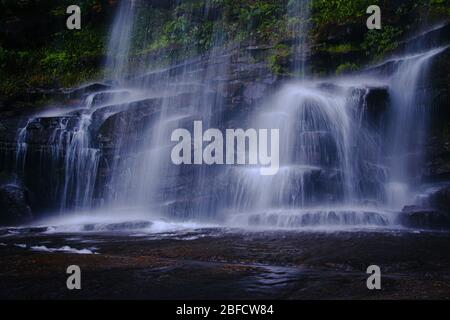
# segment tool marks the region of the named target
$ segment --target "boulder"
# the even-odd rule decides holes
[[[27,191],[22,187],[11,184],[0,186],[0,224],[5,225],[17,224],[21,224],[29,222],[32,218],[32,214],[31,209],[28,203],[28,198]]]

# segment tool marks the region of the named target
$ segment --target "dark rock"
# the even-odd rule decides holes
[[[450,213],[431,208],[426,208],[415,206],[405,206],[400,216],[400,223],[405,226],[415,228],[419,228],[439,230],[450,230]]]
[[[174,0],[141,0],[139,3],[139,4],[153,8],[165,9],[169,9],[173,7],[178,4],[178,2]]]
[[[383,114],[387,111],[389,104],[390,99],[389,92],[387,87],[378,87],[374,88],[369,88],[366,97],[366,110],[369,117],[373,120],[377,122],[381,120]]]
[[[450,136],[443,134],[441,137],[435,136],[428,139],[427,146],[426,145],[427,153],[427,159],[425,164],[423,170],[422,174],[423,180],[430,182],[448,181],[450,178]]]
[[[244,91],[244,98],[246,102],[246,103],[250,104],[254,103],[255,100],[258,100],[265,96],[265,94],[268,90],[268,86],[264,84],[258,83],[252,83],[248,85]]]
[[[108,149],[120,147],[120,143],[125,143],[130,146],[135,145],[147,137],[142,134],[147,128],[151,128],[153,123],[158,119],[159,112],[163,105],[163,101],[160,97],[155,99],[147,99],[126,104],[109,106],[101,108],[94,112],[92,119],[93,124],[91,130],[95,132],[99,146],[103,149]],[[178,112],[187,111],[189,107],[194,95],[186,93],[167,98],[166,105],[171,109]]]
[[[431,205],[435,208],[446,211],[450,211],[450,186],[447,186],[430,195],[429,200],[430,205]]]
[[[20,224],[28,222],[32,219],[32,214],[30,206],[28,204],[28,198],[26,190],[18,186],[11,184],[0,186],[0,224],[8,225],[13,224]]]
[[[86,231],[113,231],[111,232],[120,231],[135,230],[144,229],[148,228],[152,226],[152,222],[142,220],[144,221],[131,221],[119,223],[113,223],[105,225],[97,224],[87,224],[83,226],[83,230]]]
[[[81,118],[80,115],[66,115],[68,116],[38,118],[34,120],[27,126],[27,130],[26,143],[40,145],[55,144],[59,143],[61,139],[60,135],[66,135],[76,130],[79,124]]]
[[[437,47],[446,45],[450,43],[450,23],[448,23],[438,27],[422,33],[411,38],[405,40],[399,43],[397,49],[396,47],[396,52],[400,53],[408,50],[413,51],[425,50]]]
[[[101,91],[111,89],[112,86],[108,84],[102,83],[90,83],[92,84],[87,84],[83,86],[76,88],[62,91],[70,98],[79,98],[87,94]]]

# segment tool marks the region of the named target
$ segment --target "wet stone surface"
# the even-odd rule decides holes
[[[0,234],[0,299],[23,298],[36,299],[267,299],[450,299],[450,234],[413,231],[398,231],[304,232],[282,231],[253,232],[219,229],[201,229],[154,234],[109,232],[99,233],[45,234],[42,229],[36,228],[20,232],[16,230],[3,230]],[[79,265],[82,271],[82,291],[70,291],[66,289],[66,268],[71,264]],[[382,273],[382,290],[368,290],[366,286],[366,268],[373,264],[379,265]],[[92,254],[79,254],[84,250],[89,250]],[[56,251],[64,247],[67,251]]]

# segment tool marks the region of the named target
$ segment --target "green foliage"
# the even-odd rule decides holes
[[[340,44],[336,45],[328,46],[324,51],[331,53],[346,53],[357,50],[359,49],[352,44],[346,43],[344,44]]]
[[[257,40],[267,41],[278,39],[283,31],[281,30],[285,24],[286,1],[280,0],[242,0],[240,1],[228,2],[230,16],[229,23],[235,23],[241,34],[240,36],[240,40],[247,38],[253,38]]]
[[[312,7],[314,21],[319,26],[330,24],[344,25],[345,24],[359,21],[362,16],[365,16],[367,7],[371,5],[378,4],[379,0],[314,0]]]
[[[258,26],[271,20],[275,17],[279,8],[275,3],[256,2],[244,7],[240,7],[238,11],[238,16],[239,20],[249,24]]]
[[[51,70],[54,75],[56,75],[57,74],[59,70],[66,70],[68,66],[70,63],[69,55],[65,52],[50,52],[45,55],[45,56],[40,62],[42,67],[48,70]]]
[[[211,0],[207,1],[201,0],[188,0],[180,3],[172,10],[170,15],[165,15],[158,24],[148,31],[146,37],[141,37],[140,43],[146,42],[141,48],[137,50],[135,54],[151,54],[157,51],[171,53],[166,59],[180,59],[203,53],[214,46],[225,46],[232,43],[245,41],[268,42],[276,45],[286,35],[285,28],[285,8],[286,0]]]
[[[448,0],[430,0],[429,3],[430,12],[433,14],[438,15],[446,16],[449,17],[450,15],[450,4]]]
[[[400,37],[405,31],[413,29],[415,23],[426,15],[450,17],[450,7],[447,0],[406,0],[399,2],[375,0],[311,0],[311,19],[303,22],[299,17],[290,13],[296,11],[297,0],[184,0],[174,2],[173,7],[156,6],[150,1],[141,1],[138,7],[133,33],[130,61],[132,65],[139,66],[141,61],[157,60],[158,65],[204,53],[214,46],[225,46],[239,42],[247,44],[268,44],[274,48],[266,58],[270,67],[275,74],[286,74],[292,52],[289,45],[294,35],[292,31],[306,22],[315,26],[310,38],[315,42],[311,50],[323,51],[332,57],[339,56],[330,65],[310,68],[319,72],[332,72],[339,63],[344,62],[336,68],[336,73],[353,71],[357,64],[344,61],[351,60],[361,63],[380,58],[395,48]],[[81,6],[83,15],[82,31],[69,31],[65,29],[66,6],[74,3],[70,0],[1,0],[0,5],[0,21],[23,21],[24,29],[14,36],[7,32],[0,33],[0,94],[11,94],[30,86],[72,85],[99,75],[106,52],[106,43],[112,14],[117,7],[117,0],[79,0],[76,4]],[[365,27],[366,8],[374,3],[382,5],[383,29],[367,31]],[[35,16],[40,17],[31,24],[25,23]],[[346,57],[346,53],[351,53],[352,59]]]
[[[336,75],[337,75],[343,74],[355,71],[358,69],[358,65],[357,65],[354,63],[347,62],[340,65],[336,68]]]
[[[291,48],[286,45],[280,44],[275,47],[272,54],[268,57],[268,63],[270,68],[274,74],[279,75],[287,73],[287,69],[288,59],[291,53]]]
[[[376,59],[381,57],[387,53],[395,49],[398,45],[397,41],[402,32],[399,28],[394,27],[390,26],[385,26],[380,30],[369,30],[367,33],[361,46],[364,49],[367,56],[371,56]]]
[[[28,87],[70,86],[98,75],[105,50],[105,38],[106,32],[109,28],[109,14],[114,7],[112,2],[108,0],[81,0],[76,3],[82,8],[82,29],[78,31],[66,29],[65,24],[67,16],[66,9],[74,1],[62,0],[57,2],[49,0],[31,0],[13,1],[6,0],[1,2],[0,15],[2,19],[16,21],[22,26],[13,32],[0,33],[0,76],[0,97],[11,96],[23,93]]]

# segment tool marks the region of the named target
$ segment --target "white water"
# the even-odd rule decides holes
[[[285,85],[267,104],[265,111],[255,114],[255,126],[265,128],[280,128],[282,165],[277,175],[268,177],[258,175],[258,167],[230,169],[231,208],[227,208],[227,216],[233,225],[260,225],[268,227],[300,227],[312,225],[395,225],[397,213],[406,205],[413,203],[420,188],[420,168],[423,155],[421,144],[426,128],[426,94],[417,88],[425,79],[427,67],[433,57],[446,49],[440,48],[423,53],[396,59],[395,71],[389,76],[378,74],[332,79],[332,88],[324,81],[304,81]],[[363,120],[366,106],[366,96],[372,85],[386,87],[390,95],[387,129],[384,133],[373,129]]]
[[[136,4],[136,0],[128,0],[126,1],[119,1],[118,13],[112,27],[108,49],[108,58],[106,62],[106,67],[107,75],[111,80],[121,81],[128,72],[129,70],[129,56],[131,44],[131,38],[133,29]]]
[[[307,57],[310,52],[309,35],[311,21],[310,23],[311,0],[292,0],[288,2],[288,17],[289,29],[292,34],[292,36],[294,43],[293,48],[295,61],[292,67],[292,73],[298,77],[305,78],[308,73],[308,67],[306,63]]]
[[[307,80],[286,84],[250,117],[249,124],[257,128],[280,128],[281,169],[276,176],[261,176],[255,167],[223,167],[213,173],[206,167],[186,168],[170,165],[170,133],[176,128],[189,126],[193,119],[202,120],[205,127],[221,127],[224,116],[224,98],[217,93],[225,88],[231,58],[221,36],[219,23],[213,27],[214,42],[201,72],[197,72],[195,63],[183,63],[175,59],[168,68],[180,69],[175,76],[167,77],[168,73],[154,74],[148,81],[128,82],[129,56],[136,8],[134,1],[122,1],[112,29],[106,68],[116,84],[113,88],[87,95],[77,111],[81,113],[74,128],[68,128],[69,118],[59,117],[57,126],[49,142],[50,150],[43,150],[40,157],[52,159],[46,168],[56,168],[63,162],[64,174],[54,184],[54,193],[63,215],[59,231],[83,231],[87,224],[94,224],[93,231],[108,231],[111,223],[148,221],[152,224],[141,223],[144,229],[164,230],[199,227],[198,223],[209,221],[222,226],[296,228],[316,226],[352,226],[359,227],[395,225],[396,212],[415,198],[422,154],[418,143],[426,130],[425,95],[416,92],[417,87],[424,79],[428,64],[442,49],[387,60],[396,66],[391,75],[376,73],[313,81]],[[122,133],[108,161],[109,174],[103,190],[97,185],[100,149],[93,144],[91,130],[121,112],[148,107],[149,99],[159,98],[158,106],[138,133],[138,143],[130,133],[136,130],[134,122],[118,121],[114,129]],[[297,57],[293,72],[304,77],[308,70],[304,63],[308,47],[309,1],[298,0],[289,9],[289,14],[300,19],[291,31],[295,34],[294,52]],[[369,126],[365,119],[367,96],[374,86],[387,87],[391,98],[386,133]],[[37,117],[18,133],[17,165],[24,168],[27,158],[27,130]],[[97,206],[107,211],[99,215],[93,211]],[[176,223],[165,220],[174,218],[189,222]],[[224,184],[226,188],[216,189],[213,182]],[[66,213],[70,211],[79,212],[74,218]],[[98,111],[101,119],[94,118]]]

